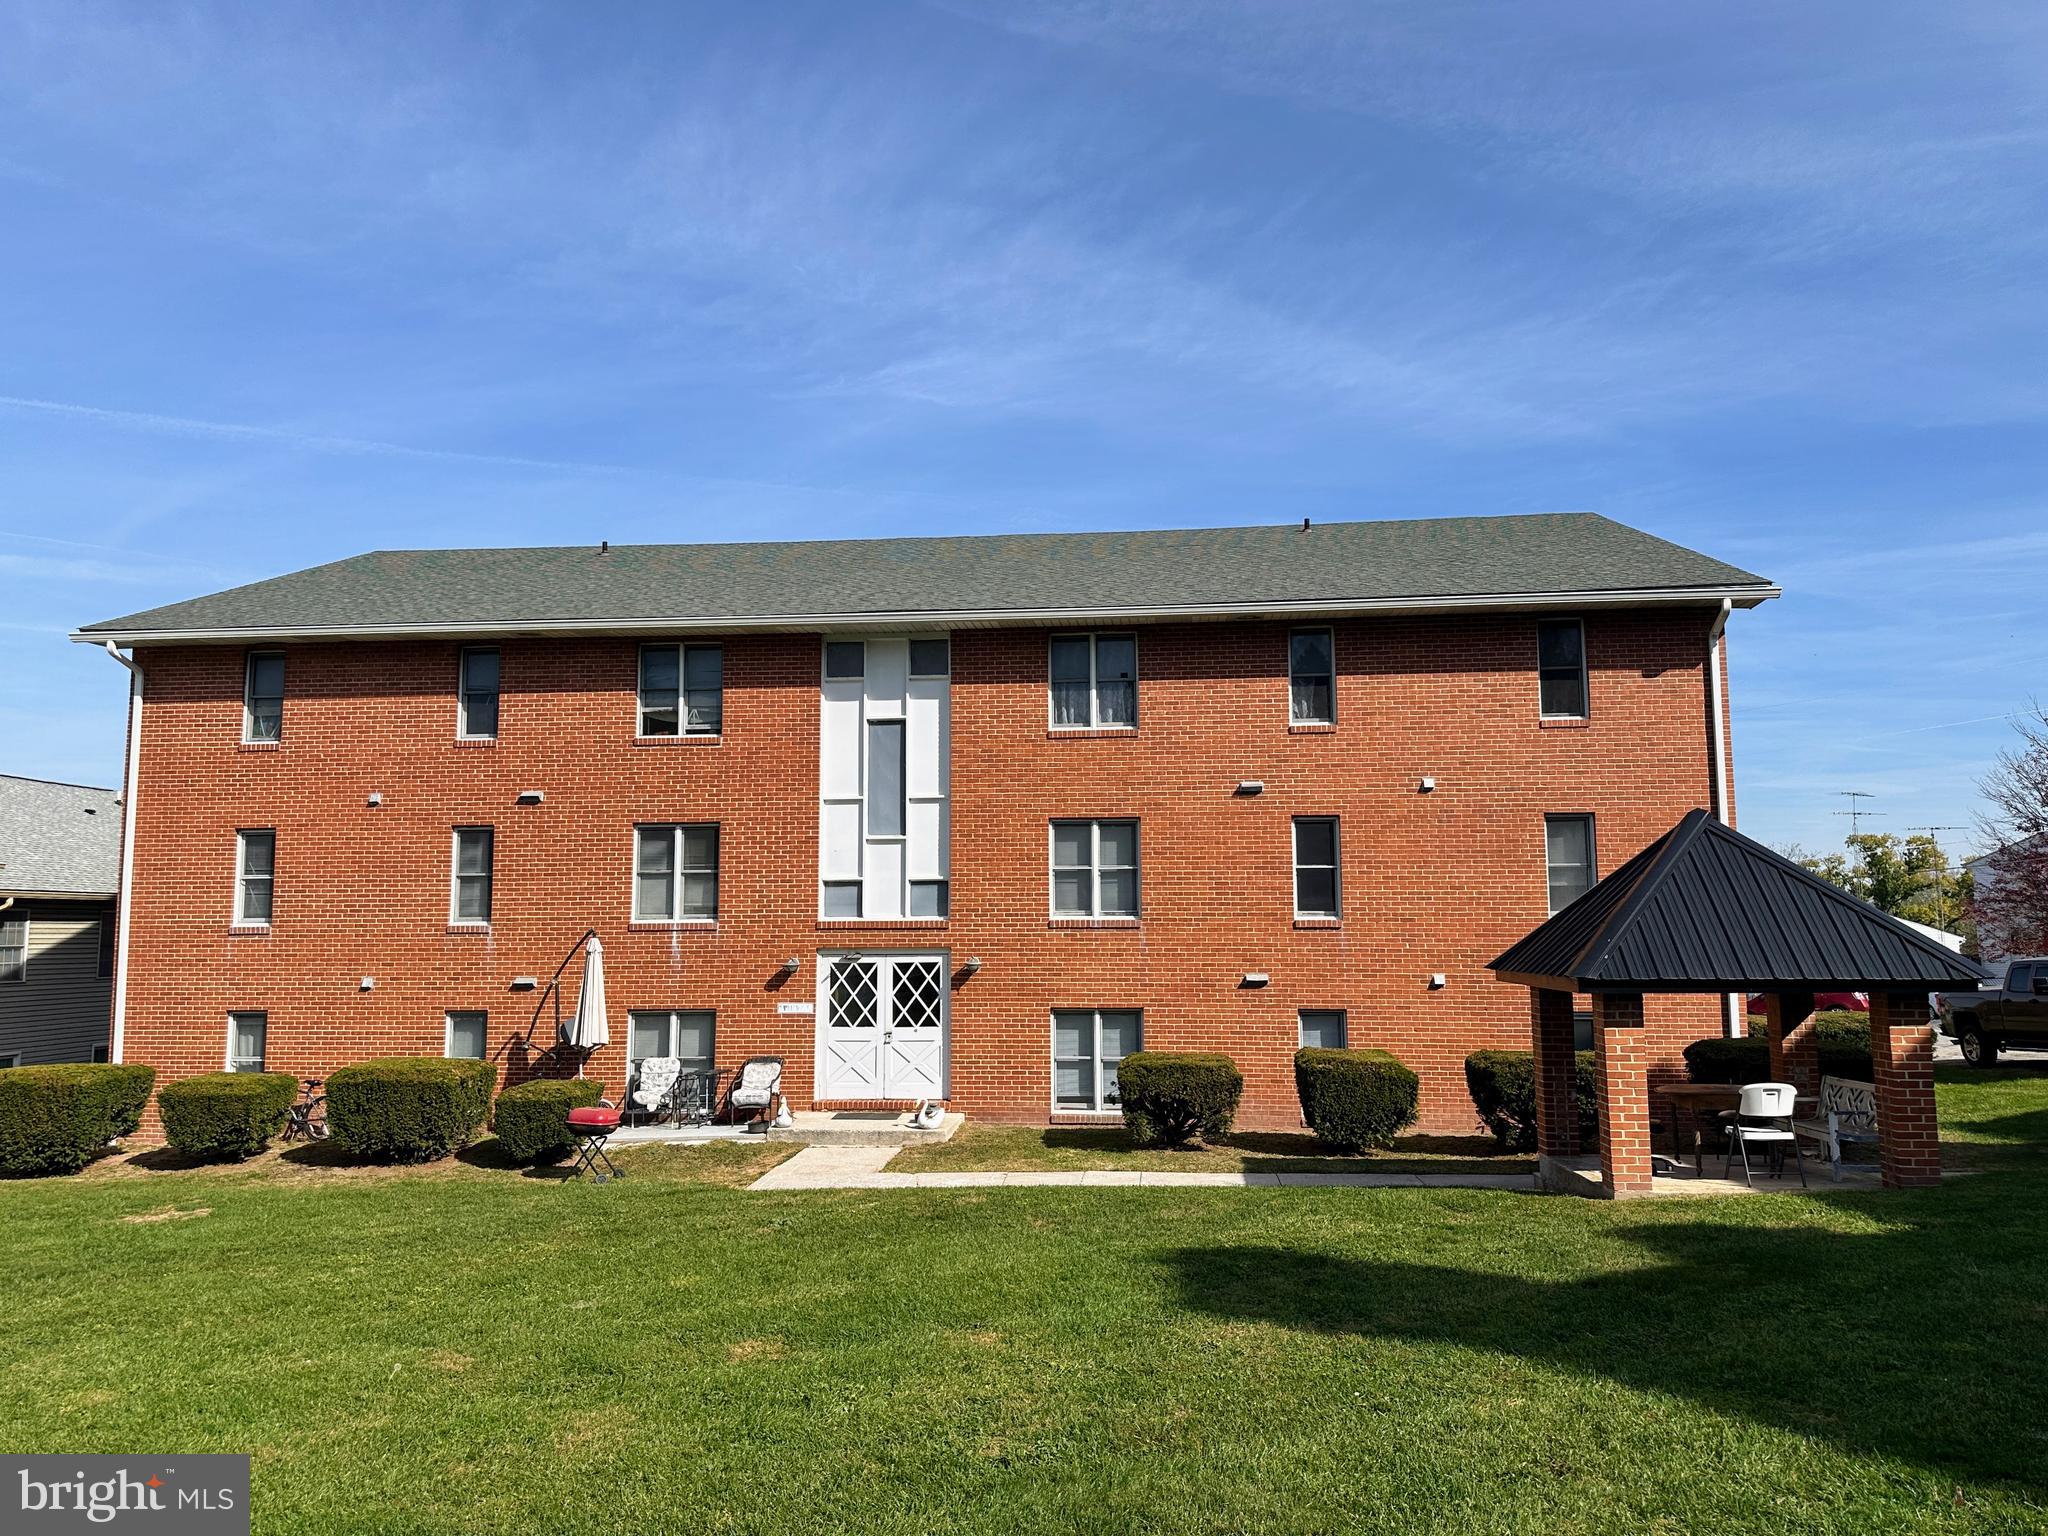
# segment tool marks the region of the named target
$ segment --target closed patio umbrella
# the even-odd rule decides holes
[[[589,1054],[609,1043],[602,945],[594,931],[586,942],[584,971],[575,1013],[559,1027],[561,1042],[579,1052],[577,1075],[581,1077]]]

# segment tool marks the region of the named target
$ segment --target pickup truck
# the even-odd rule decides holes
[[[2048,957],[2010,959],[2001,982],[1978,990],[1943,992],[1936,996],[1942,1031],[1958,1042],[1966,1062],[1984,1067],[1994,1063],[2001,1047],[2048,1048]]]

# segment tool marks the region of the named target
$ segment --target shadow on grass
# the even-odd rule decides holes
[[[1039,1141],[1047,1150],[1072,1154],[1101,1154],[1107,1167],[1115,1167],[1119,1159],[1138,1152],[1155,1155],[1237,1153],[1253,1161],[1261,1171],[1352,1171],[1378,1173],[1515,1173],[1534,1169],[1534,1155],[1503,1153],[1489,1136],[1401,1135],[1393,1148],[1352,1154],[1321,1144],[1307,1131],[1232,1131],[1212,1142],[1191,1144],[1175,1149],[1136,1146],[1123,1126],[1105,1127],[1051,1127],[1040,1132]]]
[[[1885,1225],[1856,1231],[1683,1218],[1621,1226],[1611,1231],[1655,1261],[1556,1281],[1479,1269],[1376,1260],[1269,1244],[1185,1247],[1163,1255],[1180,1298],[1198,1313],[1313,1332],[1485,1350],[1697,1403],[1700,1408],[1830,1442],[1846,1451],[1884,1453],[1943,1473],[2044,1488],[2039,1427],[2048,1417],[2048,1394],[2033,1351],[2048,1282],[2048,1176],[1990,1173],[1945,1190],[1908,1194],[1818,1194],[1808,1197],[1842,1216]]]

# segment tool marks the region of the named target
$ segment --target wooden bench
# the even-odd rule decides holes
[[[1832,1179],[1840,1180],[1843,1144],[1875,1144],[1879,1141],[1875,1085],[1831,1076],[1823,1078],[1816,1119],[1794,1120],[1793,1131],[1820,1143],[1827,1153]]]

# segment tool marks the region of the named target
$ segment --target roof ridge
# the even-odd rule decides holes
[[[72,781],[51,780],[34,776],[0,772],[0,779],[18,782],[79,789],[112,795],[117,795],[121,792],[118,786],[111,787],[85,784]]]

